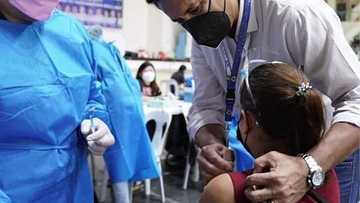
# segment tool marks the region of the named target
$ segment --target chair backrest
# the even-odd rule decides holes
[[[162,92],[166,95],[170,93],[174,94],[175,96],[179,96],[179,89],[178,84],[175,79],[171,79],[167,80],[162,80],[160,83],[161,89],[162,87]]]
[[[146,114],[146,123],[153,121],[155,122],[155,130],[151,140],[153,148],[157,156],[159,157],[163,151],[167,137],[168,131],[170,125],[171,119],[171,115],[165,111],[161,110],[157,111],[153,111]]]
[[[169,82],[169,88],[172,93],[176,96],[179,96],[179,89],[177,81],[173,79],[170,79]]]

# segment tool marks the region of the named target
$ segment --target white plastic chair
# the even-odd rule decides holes
[[[160,86],[162,91],[164,94],[165,95],[173,94],[174,95],[177,97],[179,96],[179,89],[178,84],[175,79],[171,79],[167,80],[163,80],[160,82]],[[172,88],[174,91],[174,93],[171,92]]]
[[[146,116],[146,124],[150,121],[155,121],[155,131],[152,138],[151,142],[155,153],[157,163],[160,170],[160,178],[161,196],[162,202],[165,202],[165,193],[163,180],[161,164],[161,155],[164,149],[171,120],[171,115],[168,113],[164,111],[152,111],[154,112],[149,112]],[[150,179],[149,179],[145,181],[145,193],[146,195],[150,195],[150,191],[151,183]]]
[[[186,157],[186,165],[184,173],[184,177],[182,189],[187,190],[188,186],[188,182],[190,177],[190,172],[193,167],[193,174],[192,179],[194,182],[198,182],[200,178],[200,174],[199,167],[197,160],[197,157],[199,153],[198,149],[195,147],[195,152],[196,154],[194,158],[194,163],[192,163],[190,158],[191,154],[191,149],[193,145],[196,145],[195,144],[189,136],[189,146]],[[188,119],[189,118],[185,117],[186,125],[188,125]],[[187,113],[186,115],[188,115]]]
[[[186,167],[184,173],[184,177],[182,189],[187,190],[188,186],[188,181],[190,177],[190,172],[192,168],[192,164],[190,158],[190,149],[189,149],[187,153],[186,162]],[[198,154],[198,150],[196,153],[195,161],[193,164],[193,174],[192,179],[194,182],[198,182],[200,178],[200,174],[199,167],[197,160],[196,161]],[[191,147],[192,143],[191,142],[189,148]]]

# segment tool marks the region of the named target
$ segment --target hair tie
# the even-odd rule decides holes
[[[308,91],[313,89],[312,88],[312,87],[309,82],[302,82],[300,86],[298,86],[298,89],[296,93],[297,96],[305,96]]]

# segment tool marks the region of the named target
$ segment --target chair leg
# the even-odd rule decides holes
[[[161,163],[162,162],[158,161],[158,165],[160,172],[160,178],[159,176],[160,181],[161,197],[162,203],[165,203],[166,198],[165,197],[165,191],[164,187],[163,174]]]
[[[145,195],[149,196],[151,192],[150,189],[151,191],[151,180],[150,179],[146,179],[145,182]]]
[[[129,202],[132,203],[133,201],[133,183],[131,182],[129,182],[129,189],[128,187],[129,191]]]
[[[193,172],[192,180],[195,182],[199,182],[200,178],[200,171],[198,162],[196,161],[193,168],[194,171]]]
[[[187,190],[189,177],[190,174],[191,164],[187,162],[186,165],[184,178],[183,185],[182,189],[183,188],[185,190]]]
[[[183,187],[181,187],[185,190],[187,190],[188,184],[191,168],[191,158],[190,158],[192,150],[191,152],[192,147],[191,143],[193,142],[190,141],[189,147],[187,151],[186,162],[186,166],[184,176]]]
[[[160,175],[160,180],[161,194],[162,203],[165,203],[165,193],[164,186],[163,177],[164,176]]]
[[[130,202],[129,193],[129,183],[127,182],[118,182],[120,183],[115,183],[111,186],[113,187],[115,203],[128,203]]]

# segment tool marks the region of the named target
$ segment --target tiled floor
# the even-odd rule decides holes
[[[184,170],[182,167],[176,168],[171,170],[164,167],[164,179],[165,189],[166,203],[197,203],[200,196],[201,186],[200,182],[194,182],[189,179],[188,189],[184,190],[182,189]],[[151,192],[150,196],[145,196],[144,186],[141,187],[133,192],[133,203],[161,203],[160,186],[159,179],[156,179],[151,182]],[[102,179],[104,171],[104,166],[103,161],[100,157],[95,159],[96,171],[96,176],[99,182],[102,182],[101,178]],[[114,203],[110,194],[110,187],[108,187],[105,203]],[[100,186],[96,186],[97,194],[101,191]]]
[[[182,190],[183,177],[168,173],[164,176],[165,188],[166,203],[197,203],[199,199],[200,193],[200,187],[201,189],[200,183],[195,183],[189,180],[189,186],[187,190]],[[134,193],[133,203],[161,203],[160,189],[160,185],[158,180],[154,180],[156,181],[152,181],[151,194],[148,198],[147,196],[146,198],[144,190],[141,190]]]

